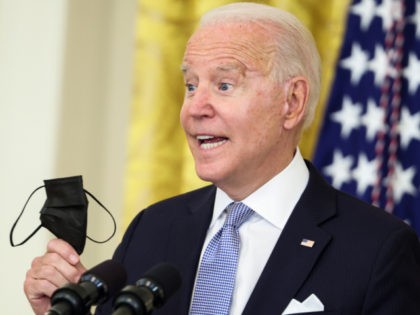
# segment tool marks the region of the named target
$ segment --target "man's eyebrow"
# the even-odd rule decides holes
[[[184,64],[181,64],[180,69],[182,72],[183,73],[185,74],[188,70],[189,69],[188,65]]]
[[[243,65],[234,63],[230,63],[228,64],[223,64],[219,65],[216,67],[216,71],[225,72],[238,71],[236,72],[244,73],[246,69],[245,68]],[[180,69],[183,74],[186,74],[190,69],[190,67],[186,64],[181,64]]]

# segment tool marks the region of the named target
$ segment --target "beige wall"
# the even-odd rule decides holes
[[[30,309],[23,295],[22,286],[25,273],[34,257],[43,253],[46,244],[51,235],[47,230],[41,229],[34,238],[21,247],[13,248],[9,245],[9,231],[30,192],[45,179],[64,176],[83,175],[85,188],[98,197],[112,212],[119,224],[122,205],[126,131],[130,106],[136,0],[0,0],[0,204],[1,208],[0,233],[1,268],[0,301],[2,312],[6,314],[31,314]],[[15,233],[15,242],[21,240],[39,223],[38,214],[46,195],[41,191],[29,205]],[[103,239],[109,235],[111,225],[109,217],[91,200],[89,206],[88,234],[97,239]],[[88,268],[110,257],[122,233],[121,228],[112,241],[102,246],[88,241],[82,258]]]

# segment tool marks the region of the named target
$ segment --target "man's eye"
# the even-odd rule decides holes
[[[222,82],[222,83],[219,84],[219,90],[224,91],[225,91],[229,90],[232,86],[232,84]]]
[[[188,92],[192,92],[196,90],[196,86],[192,85],[194,84],[187,84],[189,83],[185,84],[186,88]]]

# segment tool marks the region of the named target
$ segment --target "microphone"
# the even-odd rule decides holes
[[[148,315],[156,308],[161,307],[175,292],[181,286],[181,276],[177,269],[172,265],[168,263],[161,263],[152,268],[141,278],[136,283],[136,285],[128,285],[117,295],[114,302],[112,315]]]
[[[126,272],[123,266],[118,262],[111,260],[106,260],[84,273],[77,284],[73,283],[69,283],[57,289],[53,294],[51,298],[51,308],[43,315],[81,315],[90,314],[90,307],[95,304],[99,304],[120,290],[126,284]]]

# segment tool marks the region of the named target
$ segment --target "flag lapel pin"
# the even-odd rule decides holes
[[[303,238],[300,244],[302,246],[312,248],[314,246],[315,242],[315,241],[308,239],[304,238],[304,240]]]

